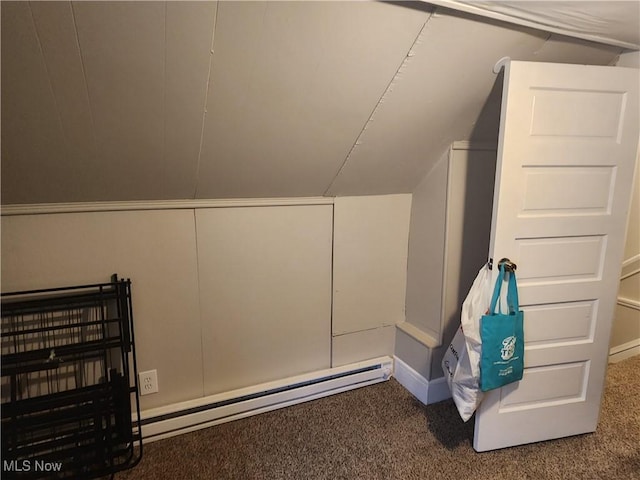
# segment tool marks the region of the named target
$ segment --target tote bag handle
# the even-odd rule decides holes
[[[504,281],[505,272],[509,275],[508,281],[507,302],[509,314],[516,314],[519,310],[519,302],[516,278],[514,271],[506,272],[503,264],[498,264],[499,272],[491,301],[489,314],[495,314],[496,303],[498,307],[498,313],[501,313],[501,307],[498,301],[500,296],[501,288]]]

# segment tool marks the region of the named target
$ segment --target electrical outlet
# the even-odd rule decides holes
[[[157,377],[157,370],[150,370],[143,372],[139,372],[139,385],[140,395],[145,395],[159,392]]]

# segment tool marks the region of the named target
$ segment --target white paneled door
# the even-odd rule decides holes
[[[510,62],[505,66],[503,98],[490,248],[490,255],[496,262],[506,256],[516,263],[521,306],[525,313],[525,373],[522,381],[488,392],[476,416],[474,449],[484,451],[596,431],[606,371],[609,338],[621,267],[626,224],[638,147],[639,126],[638,69],[521,62]]]

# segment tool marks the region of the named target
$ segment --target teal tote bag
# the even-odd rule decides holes
[[[524,367],[524,345],[523,312],[519,310],[519,303],[515,273],[513,271],[505,272],[504,264],[499,264],[499,272],[488,313],[481,318],[480,330],[481,342],[480,385],[482,391],[492,390],[522,379]],[[507,296],[508,312],[502,314],[499,300],[501,289],[505,281],[505,275],[508,276],[508,287]]]

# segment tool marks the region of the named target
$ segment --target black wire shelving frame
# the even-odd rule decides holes
[[[114,274],[108,283],[6,293],[2,293],[1,328],[1,396],[2,478],[61,478],[88,479],[104,477],[135,466],[142,457],[142,443],[131,295],[131,280],[120,279]]]

